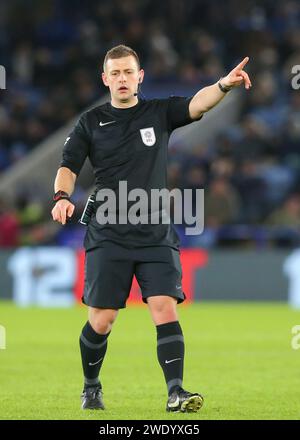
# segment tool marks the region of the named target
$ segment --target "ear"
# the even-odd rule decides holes
[[[144,78],[144,70],[142,69],[140,69],[139,74],[139,84],[141,84],[143,82]]]
[[[107,77],[105,73],[106,72],[102,72],[102,80],[104,84],[104,85],[108,87],[109,85],[108,84]]]

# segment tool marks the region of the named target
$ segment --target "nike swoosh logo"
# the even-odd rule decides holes
[[[104,123],[102,121],[99,123],[99,127],[100,125],[101,127],[109,124],[115,123],[117,121],[111,121]]]
[[[168,364],[175,361],[180,360],[182,359],[180,358],[175,358],[177,359],[168,360],[170,361],[166,360],[165,363]]]
[[[100,358],[97,362],[93,363],[89,363],[89,366],[93,366],[99,363],[103,358],[104,357]]]

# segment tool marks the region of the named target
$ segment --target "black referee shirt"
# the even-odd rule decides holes
[[[109,103],[93,108],[82,115],[74,129],[65,142],[61,166],[69,168],[73,172],[78,175],[87,157],[89,157],[95,176],[97,189],[106,188],[113,189],[117,195],[119,181],[127,181],[128,191],[137,188],[145,190],[149,195],[150,201],[150,190],[167,188],[167,163],[168,143],[171,132],[175,129],[193,122],[189,115],[189,103],[192,98],[176,97],[165,99],[141,100],[135,106],[123,109],[115,108]],[[88,226],[84,244],[87,250],[113,242],[129,248],[152,246],[169,246],[178,250],[179,242],[178,236],[172,224],[128,224],[102,225],[98,223],[94,215]]]

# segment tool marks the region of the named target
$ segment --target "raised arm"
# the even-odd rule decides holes
[[[193,119],[198,119],[204,113],[208,111],[219,103],[224,97],[227,92],[233,88],[239,86],[244,83],[246,89],[249,89],[252,85],[249,77],[247,73],[243,70],[244,66],[248,63],[250,57],[245,57],[242,62],[237,65],[228,75],[222,78],[216,83],[210,86],[204,88],[197,92],[191,101],[189,107],[190,117]]]

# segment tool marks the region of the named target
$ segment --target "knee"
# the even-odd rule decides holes
[[[89,313],[89,321],[92,327],[96,333],[101,334],[106,334],[111,331],[114,322],[117,316],[118,312],[117,310],[101,309],[97,309],[97,311],[93,311]]]
[[[161,297],[153,298],[152,300],[148,301],[150,307],[153,312],[157,314],[172,313],[176,313],[176,306],[177,302],[175,298],[169,297],[167,297],[163,296],[165,297]]]
[[[167,298],[165,299],[160,299],[162,300],[156,299],[150,306],[151,314],[155,325],[158,325],[163,324],[169,322],[178,320],[178,317],[176,307],[177,301],[172,298]]]

